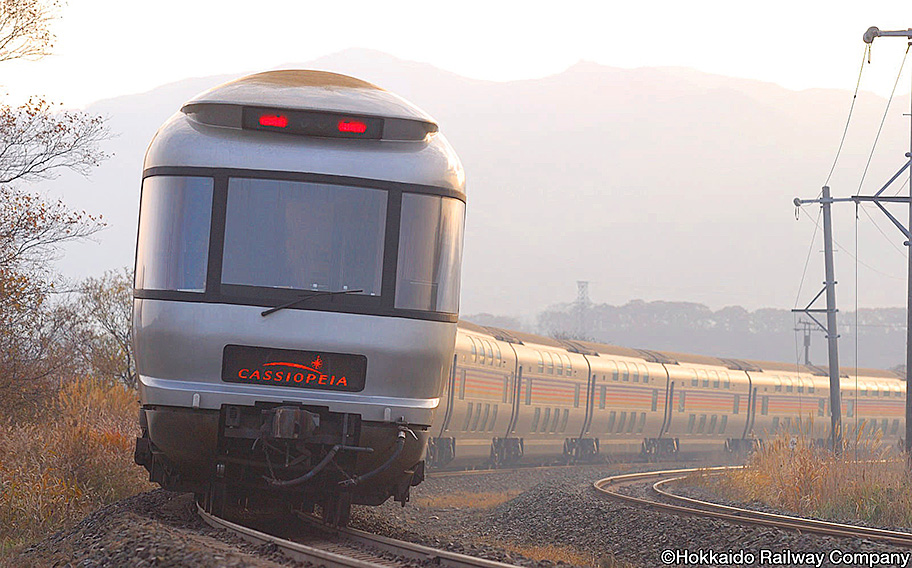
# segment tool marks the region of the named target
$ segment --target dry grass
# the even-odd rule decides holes
[[[153,487],[146,480],[145,472],[134,464],[132,458],[133,440],[137,433],[137,404],[135,391],[90,380],[79,380],[62,387],[53,405],[39,417],[24,421],[0,421],[0,555],[11,547],[46,536],[101,506]]]
[[[419,497],[413,501],[417,506],[436,508],[458,508],[489,509],[506,502],[520,495],[523,491],[515,490],[509,490],[504,492],[457,492],[445,495],[437,495],[425,497]]]
[[[504,549],[509,552],[519,554],[527,558],[538,561],[548,560],[554,563],[562,562],[576,566],[589,566],[603,568],[632,568],[633,565],[616,560],[612,556],[604,558],[599,558],[593,554],[580,552],[570,547],[555,545],[525,545],[514,542],[502,541],[493,541],[488,544]]]
[[[892,448],[882,443],[879,436],[848,440],[841,457],[814,445],[807,435],[792,436],[783,434],[773,439],[751,457],[746,468],[712,478],[712,489],[733,500],[748,502],[754,501],[797,514],[840,520],[858,519],[884,526],[912,526],[912,478],[907,460]]]

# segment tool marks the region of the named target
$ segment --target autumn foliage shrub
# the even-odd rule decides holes
[[[19,544],[39,539],[77,520],[98,507],[151,488],[144,471],[132,462],[133,441],[137,433],[137,393],[131,389],[84,378],[64,385],[44,411],[27,419],[0,421],[0,551]]]

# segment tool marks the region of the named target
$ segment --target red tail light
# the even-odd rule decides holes
[[[366,132],[367,128],[366,123],[360,121],[352,120],[342,120],[338,122],[338,128],[339,132],[352,133],[356,133],[361,134]]]
[[[274,127],[283,128],[287,127],[288,123],[288,118],[284,115],[261,115],[259,119],[259,124],[262,126]]]

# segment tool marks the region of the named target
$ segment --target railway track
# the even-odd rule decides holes
[[[324,568],[388,568],[429,566],[455,568],[510,568],[514,566],[508,564],[432,548],[393,539],[350,528],[332,528],[307,515],[300,515],[301,529],[294,537],[284,538],[232,522],[210,514],[198,506],[198,514],[210,526],[226,530],[254,544],[260,545],[267,544],[273,545],[288,557]]]
[[[681,496],[669,491],[668,487],[695,472],[702,472],[706,475],[718,474],[741,466],[680,469],[610,476],[596,481],[594,486],[598,491],[615,499],[646,508],[685,515],[723,520],[732,523],[765,526],[800,532],[847,538],[862,538],[897,546],[912,547],[912,534],[903,532],[775,514],[722,505]],[[638,485],[655,479],[648,491],[659,499],[643,498],[619,492],[622,487]]]

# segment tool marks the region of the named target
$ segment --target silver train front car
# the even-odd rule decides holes
[[[135,459],[164,488],[196,492],[212,511],[233,499],[260,500],[294,506],[318,504],[344,522],[350,503],[379,505],[391,496],[404,503],[411,487],[423,479],[427,432],[439,403],[455,343],[465,207],[464,172],[457,156],[429,116],[392,93],[351,77],[315,71],[277,71],[248,76],[215,88],[190,100],[158,130],[147,151],[144,164],[134,290],[134,340],[142,406]]]

